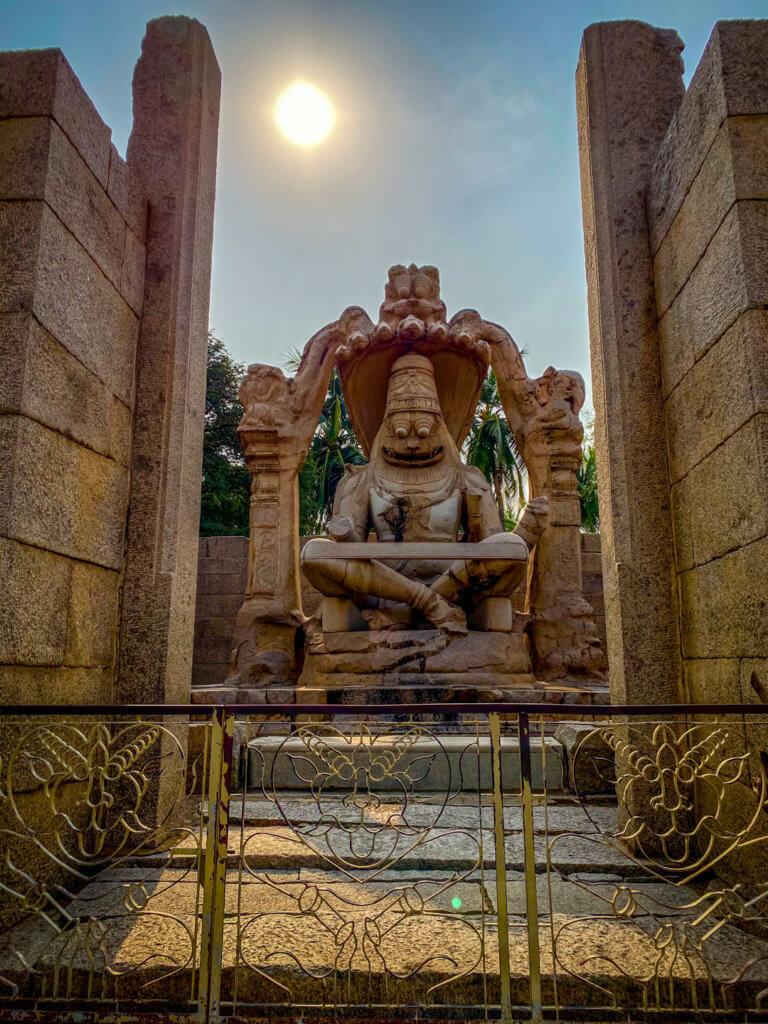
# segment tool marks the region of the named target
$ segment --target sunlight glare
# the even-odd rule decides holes
[[[305,147],[312,147],[325,139],[333,128],[335,117],[333,108],[327,97],[315,86],[308,82],[299,80],[293,83],[279,96],[275,108],[275,120],[279,129],[288,140],[297,145]]]

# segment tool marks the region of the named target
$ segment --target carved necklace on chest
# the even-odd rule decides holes
[[[383,516],[393,530],[395,536],[401,538],[406,525],[415,522],[425,530],[428,526],[428,511],[444,501],[459,489],[459,470],[451,466],[423,467],[417,477],[412,470],[405,469],[398,471],[398,467],[387,465],[384,472],[377,466],[373,466],[372,485],[379,497],[391,504]]]

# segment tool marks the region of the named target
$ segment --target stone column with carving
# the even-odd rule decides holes
[[[549,368],[537,379],[528,378],[518,348],[504,330],[493,325],[497,333],[489,333],[492,362],[504,411],[528,470],[531,497],[547,496],[549,503],[549,525],[539,541],[530,565],[526,611],[530,613],[535,673],[544,680],[573,679],[581,684],[586,679],[603,680],[606,666],[591,607],[582,594],[580,507],[576,475],[582,456],[583,426],[578,415],[585,398],[583,378],[577,373]]]
[[[345,312],[340,320],[322,329],[307,343],[296,376],[289,380],[279,368],[262,364],[250,365],[239,392],[245,413],[238,430],[251,476],[249,566],[246,596],[235,623],[233,652],[225,685],[248,691],[247,700],[292,701],[292,688],[301,669],[302,615],[299,579],[298,475],[307,454],[321,412],[337,350],[346,337],[341,325],[350,315]]]

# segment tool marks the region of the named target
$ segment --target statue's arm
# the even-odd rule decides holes
[[[513,532],[524,540],[530,548],[534,546],[547,528],[549,516],[549,499],[545,494],[531,499],[523,511]]]
[[[349,542],[364,542],[368,535],[368,495],[365,483],[365,469],[349,469],[338,485],[334,501],[332,518],[329,523],[328,531],[333,540]]]
[[[467,467],[465,498],[465,530],[467,540],[476,542],[505,531],[491,487],[481,471],[475,467]]]

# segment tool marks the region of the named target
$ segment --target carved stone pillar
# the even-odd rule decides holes
[[[532,497],[547,496],[549,503],[549,524],[539,542],[530,566],[526,611],[530,612],[535,674],[544,680],[603,678],[606,664],[595,626],[591,607],[582,595],[580,512],[577,476],[582,454],[583,426],[578,415],[584,400],[584,385],[580,374],[548,368],[538,379],[527,378],[512,341],[504,339],[494,350],[494,368],[497,373],[504,409],[528,470]]]
[[[261,364],[251,364],[238,392],[246,414],[237,428],[251,476],[249,564],[246,596],[235,623],[233,652],[226,681],[228,687],[270,689],[274,700],[290,702],[292,694],[279,688],[292,687],[300,673],[303,642],[298,556],[299,542],[298,473],[306,457],[327,390],[336,350],[345,337],[337,322],[322,329],[307,343],[295,378],[287,379],[279,368]],[[266,693],[247,695],[252,700],[266,699]]]
[[[581,548],[581,515],[577,479],[577,472],[581,459],[583,430],[580,424],[568,428],[544,427],[540,437],[541,454],[533,461],[541,463],[531,477],[533,496],[546,495],[549,501],[549,524],[536,549],[528,594],[528,609],[532,617],[532,635],[534,651],[534,668],[538,677],[549,680],[570,676],[602,678],[606,665],[594,623],[592,608],[582,595]]]
[[[287,445],[277,429],[240,426],[239,433],[251,475],[250,526],[248,581],[245,600],[236,620],[233,657],[227,683],[234,686],[261,687],[291,684],[297,676],[300,667],[296,661],[296,634],[301,619],[297,613],[301,607],[298,577],[298,498],[296,458],[286,450]]]

